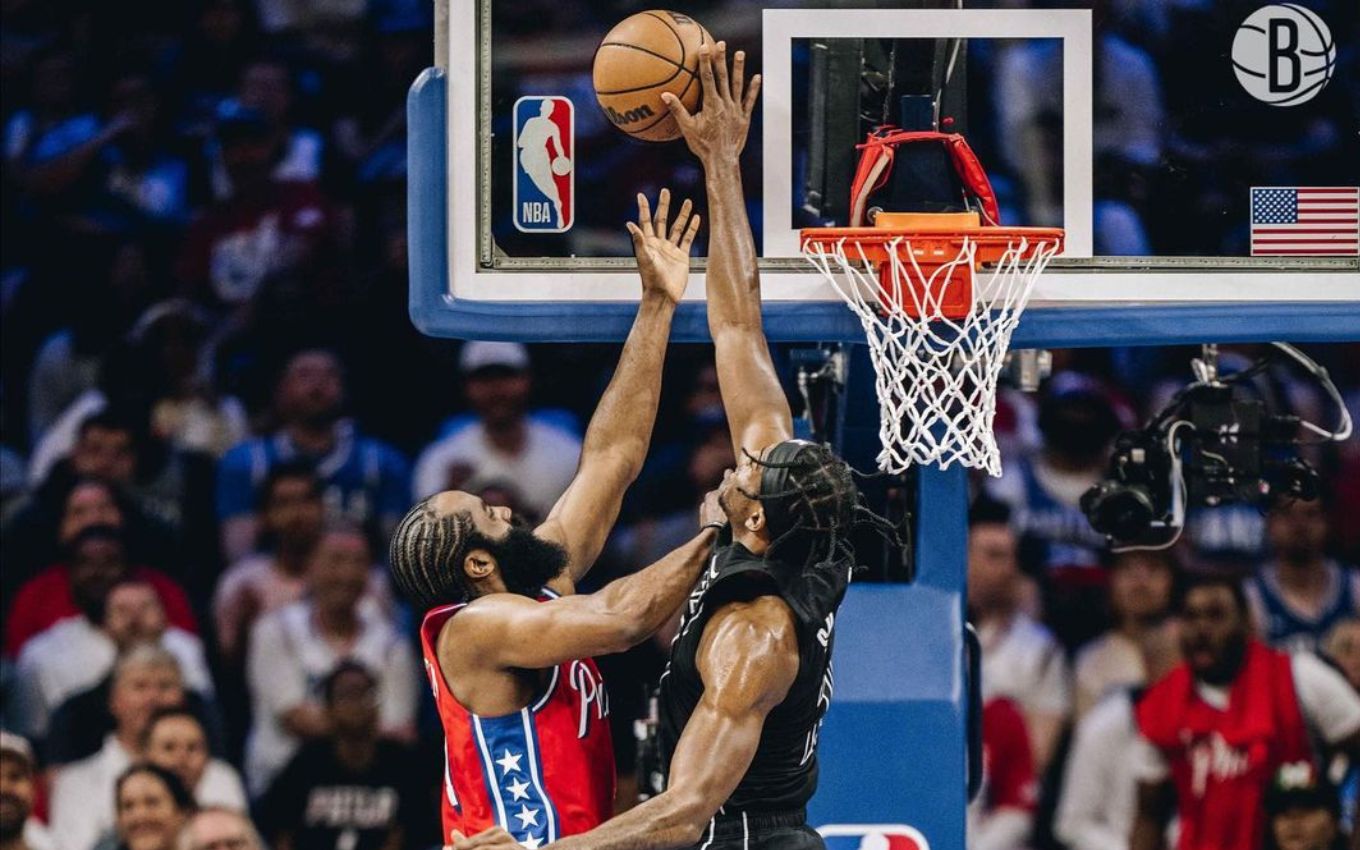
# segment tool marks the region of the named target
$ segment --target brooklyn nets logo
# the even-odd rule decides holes
[[[1314,12],[1296,3],[1265,6],[1249,16],[1239,27],[1232,45],[1232,62],[1238,81],[1247,92],[1260,101],[1275,106],[1294,106],[1311,100],[1324,88],[1332,76],[1336,57],[1336,47],[1326,23]]]

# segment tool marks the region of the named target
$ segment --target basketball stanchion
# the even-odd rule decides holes
[[[1001,475],[1000,455],[993,433],[997,385],[1011,339],[1038,276],[1063,246],[1062,229],[979,226],[977,214],[879,213],[873,227],[802,229],[802,252],[860,318],[876,374],[875,388],[881,412],[879,466],[884,472],[901,473],[913,464],[961,465]]]

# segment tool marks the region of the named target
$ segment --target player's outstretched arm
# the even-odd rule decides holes
[[[706,279],[709,330],[716,346],[716,361],[724,404],[738,459],[746,452],[757,456],[765,447],[792,437],[791,411],[776,373],[762,327],[760,289],[756,250],[745,207],[739,159],[745,144],[760,85],[759,74],[745,82],[745,53],[737,51],[729,74],[725,42],[719,42],[713,51],[702,47],[698,64],[703,92],[702,110],[692,116],[674,96],[664,96],[690,148],[702,162],[705,171],[710,215],[710,253]]]
[[[657,410],[663,366],[674,311],[685,290],[689,274],[689,252],[700,223],[700,216],[691,214],[691,201],[686,200],[672,222],[669,218],[670,192],[663,188],[654,216],[646,197],[638,195],[639,221],[627,225],[636,252],[643,288],[641,303],[615,372],[598,405],[585,434],[579,466],[574,479],[535,534],[563,545],[569,554],[567,577],[574,583],[593,566],[618,515],[626,488],[637,478],[647,453]]]
[[[553,843],[554,850],[666,850],[689,847],[703,840],[715,814],[736,788],[755,756],[766,715],[784,699],[798,672],[799,660],[792,616],[785,605],[774,597],[763,597],[752,602],[732,604],[717,612],[707,626],[696,657],[706,690],[682,734],[672,760],[668,790],[591,831]],[[512,848],[519,846],[504,831],[496,829],[453,843],[454,850],[478,848]]]
[[[641,643],[664,625],[687,598],[710,555],[717,531],[712,526],[704,528],[691,540],[643,570],[613,582],[594,594],[566,596],[542,603],[514,594],[490,594],[471,603],[454,621],[459,627],[458,640],[471,643],[466,649],[486,665],[502,668],[543,669],[571,660],[621,652]],[[712,510],[719,510],[714,496]]]

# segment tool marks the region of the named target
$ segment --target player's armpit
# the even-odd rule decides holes
[[[785,698],[797,674],[799,659],[792,615],[784,603],[774,597],[764,597],[753,602],[731,604],[714,614],[706,628],[696,657],[706,690],[686,725],[672,758],[668,790],[589,832],[552,845],[561,850],[674,850],[698,843],[710,821],[740,783],[756,753],[766,717]]]

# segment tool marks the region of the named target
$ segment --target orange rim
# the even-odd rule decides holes
[[[838,227],[805,228],[799,232],[804,252],[817,247],[830,254],[843,246],[858,246],[844,251],[849,259],[866,259],[872,262],[886,262],[894,247],[898,256],[905,260],[910,252],[920,262],[948,262],[958,257],[967,240],[977,245],[976,261],[982,263],[996,262],[1020,240],[1027,241],[1026,255],[1033,255],[1043,246],[1051,245],[1061,251],[1065,232],[1060,228],[1028,227],[981,227],[945,231],[908,228]]]

